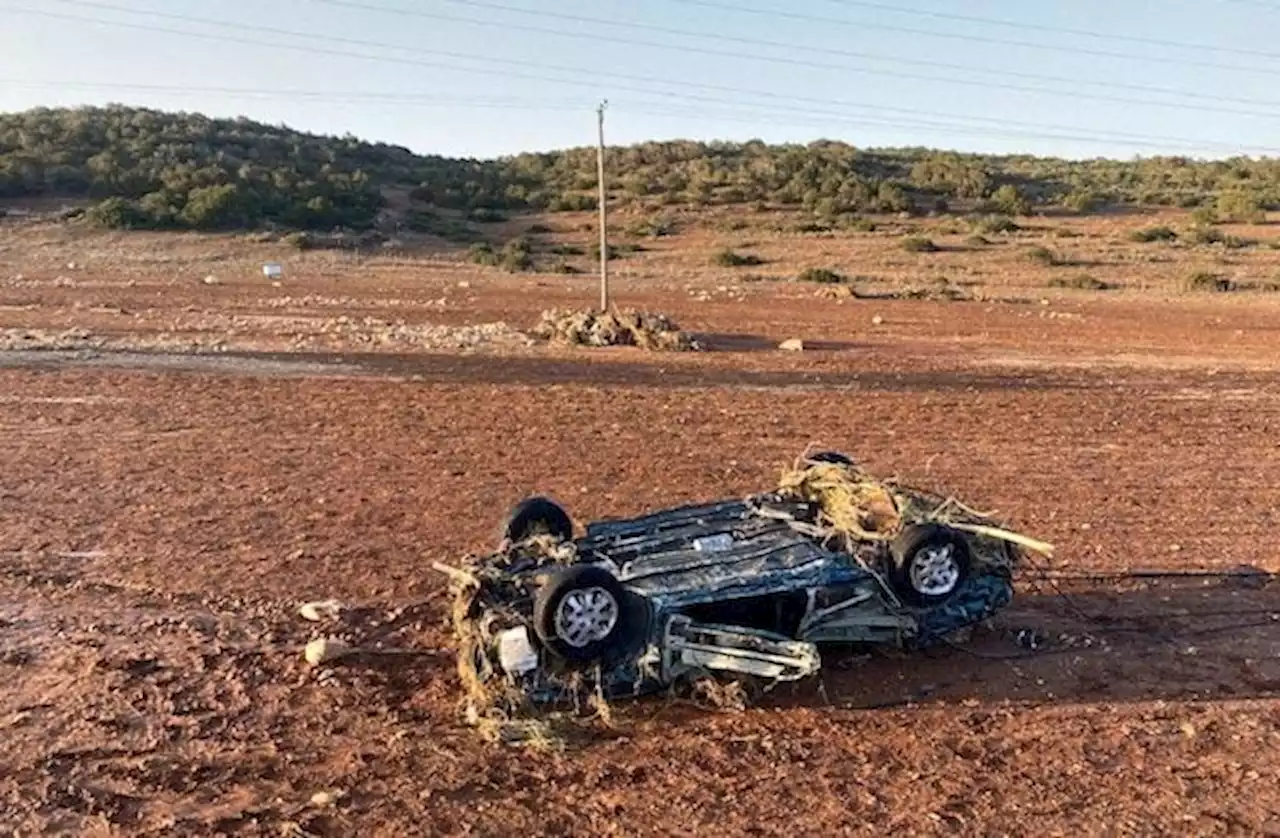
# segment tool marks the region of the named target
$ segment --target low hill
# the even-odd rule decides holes
[[[0,116],[0,198],[59,197],[94,200],[86,218],[103,226],[143,228],[238,229],[266,226],[306,229],[367,228],[389,221],[431,228],[435,211],[578,210],[595,206],[595,151],[588,147],[480,161],[419,155],[397,146],[301,132],[242,119],[223,119],[121,106],[37,110]],[[1280,203],[1280,160],[1241,158],[1213,161],[1172,158],[1079,161],[1023,156],[991,156],[918,149],[867,150],[825,140],[805,145],[672,141],[609,149],[612,201],[655,206],[753,205],[803,208],[818,215],[959,208],[1017,214],[1048,205],[1083,213],[1110,204],[1205,206],[1204,215],[1247,220]],[[386,216],[388,194],[407,195],[409,211]]]

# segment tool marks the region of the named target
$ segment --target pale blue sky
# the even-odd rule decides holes
[[[1169,153],[1216,157],[1240,153],[1280,155],[1280,28],[1280,4],[1256,0],[1064,0],[1032,3],[1006,0],[659,0],[631,4],[610,0],[267,0],[0,0],[0,109],[117,102],[251,119],[405,145],[419,152],[480,157],[593,143],[596,101],[608,98],[607,134],[610,144],[674,138],[785,141],[840,139],[862,146],[915,145],[982,151],[1117,157]],[[87,20],[127,22],[142,29],[101,25]],[[202,32],[212,37],[194,38],[159,30]],[[1105,39],[1060,30],[1100,32],[1118,37]],[[633,26],[611,26],[572,18],[612,21]],[[955,16],[1015,22],[1013,27]],[[1152,41],[1197,45],[1195,50]]]

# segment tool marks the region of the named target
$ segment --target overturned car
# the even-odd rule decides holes
[[[507,517],[498,551],[466,560],[462,568],[439,567],[455,579],[453,626],[458,644],[458,668],[469,693],[471,714],[516,712],[520,708],[579,699],[586,686],[604,699],[643,694],[706,678],[744,679],[765,684],[802,679],[819,671],[821,644],[845,644],[921,648],[987,618],[1011,601],[1013,572],[1024,549],[1048,553],[1051,546],[1002,528],[988,517],[952,499],[875,478],[842,454],[827,452],[802,458],[771,493],[680,507],[631,518],[593,522],[575,539],[570,516],[552,500],[536,496],[517,505]]]

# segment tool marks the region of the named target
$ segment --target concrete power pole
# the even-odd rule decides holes
[[[601,312],[607,311],[609,303],[608,274],[608,253],[605,168],[604,163],[604,113],[607,106],[607,99],[599,105],[597,110],[599,134],[598,155],[598,190],[600,250]]]

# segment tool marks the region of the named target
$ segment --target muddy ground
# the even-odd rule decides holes
[[[356,271],[337,263],[278,288],[241,271],[205,284],[192,256],[180,276],[138,264],[66,269],[66,252],[17,251],[6,257],[35,265],[0,284],[0,325],[13,341],[0,363],[0,828],[18,835],[1280,835],[1280,588],[1246,579],[1062,580],[1062,594],[1027,572],[1016,604],[967,643],[918,656],[832,656],[821,682],[781,689],[743,713],[653,699],[615,706],[614,728],[557,754],[488,746],[462,724],[445,620],[444,582],[429,566],[489,546],[504,508],[532,491],[554,494],[582,521],[766,488],[809,443],[844,449],[876,470],[949,491],[1058,546],[1052,569],[1065,576],[1142,569],[1280,569],[1274,534],[1280,526],[1280,303],[1266,297],[1048,293],[1005,288],[1006,302],[849,301],[839,305],[787,284],[705,282],[702,296],[657,283],[622,286],[630,302],[666,311],[703,338],[709,351],[669,356],[633,350],[567,350],[490,337],[463,344],[376,337],[382,329],[503,323],[518,333],[544,308],[591,295],[590,279],[506,277],[435,264]],[[360,639],[401,650],[316,669],[303,662],[301,647],[324,629],[298,617],[300,603],[331,596],[353,606]],[[1019,629],[1036,629],[1046,642],[1031,650],[1013,641]],[[803,354],[773,349],[792,336],[807,341]],[[321,327],[342,316],[355,328]]]

